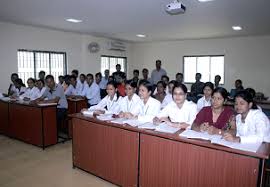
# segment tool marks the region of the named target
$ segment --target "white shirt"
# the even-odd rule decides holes
[[[150,96],[148,100],[145,105],[142,99],[139,104],[140,106],[140,112],[138,116],[138,120],[141,122],[152,122],[153,118],[160,112],[160,105],[161,105],[159,101],[151,97]]]
[[[161,109],[162,109],[166,107],[172,100],[173,102],[172,94],[169,93],[167,94],[166,95],[163,101],[162,100]]]
[[[204,95],[203,97],[198,100],[197,105],[197,111],[199,112],[202,108],[207,106],[211,106],[211,98],[207,101]]]
[[[161,68],[158,72],[157,69],[154,69],[151,74],[151,78],[153,82],[153,84],[157,84],[158,81],[160,81],[163,75],[167,75],[167,72],[163,69]]]
[[[89,85],[88,84],[84,86],[84,89],[82,93],[81,94],[81,95],[86,97],[88,99],[88,103],[91,105],[95,105],[99,103],[101,99],[100,94],[100,89],[98,85],[94,82],[93,82],[89,88]]]
[[[70,95],[81,95],[82,91],[82,84],[79,84],[77,81],[75,88],[74,86],[70,84],[66,90],[65,93],[65,95],[69,96]]]
[[[16,92],[16,88],[14,84],[11,84],[11,86],[10,91],[15,92]]]
[[[18,88],[16,88],[14,93],[13,96],[18,97],[24,93],[25,93],[27,88],[25,87],[21,87],[20,91]]]
[[[93,111],[94,110],[105,110],[105,114],[119,114],[120,110],[120,103],[122,99],[122,97],[117,98],[117,94],[116,93],[111,101],[110,96],[108,96],[108,95],[101,100],[97,105],[93,106],[88,109],[89,110]],[[106,110],[103,108],[107,107],[107,109]]]
[[[241,114],[236,115],[236,120],[237,136],[241,138],[241,143],[253,143],[262,142],[266,140],[268,136],[268,140],[269,138],[270,134],[270,125],[268,117],[261,111],[257,109],[250,109],[247,115],[244,124],[241,119]]]
[[[99,84],[100,89],[106,89],[107,83],[108,83],[108,79],[105,79],[105,77],[102,77],[101,82]]]
[[[42,97],[45,91],[46,91],[46,87],[43,87],[40,91],[38,88],[38,92],[39,96],[38,98]]]
[[[190,101],[185,100],[181,108],[179,110],[179,108],[174,101],[170,102],[157,116],[158,118],[165,117],[169,117],[172,122],[178,122],[182,123],[183,122],[188,124],[191,125],[195,119],[197,114],[197,108],[196,104]]]
[[[40,97],[41,96],[38,88],[36,87],[31,88],[33,89],[27,88],[26,90],[24,94],[23,94],[19,97],[20,99],[29,98],[30,100],[34,100]]]
[[[136,94],[134,93],[131,100],[128,99],[128,96],[125,96],[120,103],[120,111],[123,112],[129,112],[133,114],[134,115],[138,115],[140,112],[140,107],[139,102],[141,102],[141,101],[140,97]]]

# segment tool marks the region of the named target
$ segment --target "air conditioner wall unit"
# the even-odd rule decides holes
[[[108,41],[108,45],[107,49],[109,50],[122,51],[126,51],[126,48],[125,43],[118,41],[110,41],[109,43]]]

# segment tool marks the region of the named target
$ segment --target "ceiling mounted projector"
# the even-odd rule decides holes
[[[179,14],[183,14],[185,12],[186,8],[179,0],[175,0],[175,1],[167,5],[166,5],[165,9],[168,14],[174,15]]]

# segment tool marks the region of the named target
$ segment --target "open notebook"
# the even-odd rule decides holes
[[[207,140],[211,141],[211,143],[220,145],[228,147],[235,149],[246,151],[255,152],[258,150],[261,144],[260,142],[258,143],[240,143],[230,142],[223,139],[221,135],[210,135],[206,132],[199,132],[192,130],[188,129],[179,134],[179,136],[189,138],[200,139]]]

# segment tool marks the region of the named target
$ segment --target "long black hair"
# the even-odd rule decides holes
[[[240,97],[245,100],[248,104],[252,103],[252,107],[250,108],[254,109],[258,109],[257,105],[254,103],[253,96],[246,90],[242,90],[238,92],[237,92],[235,96],[235,98]]]

